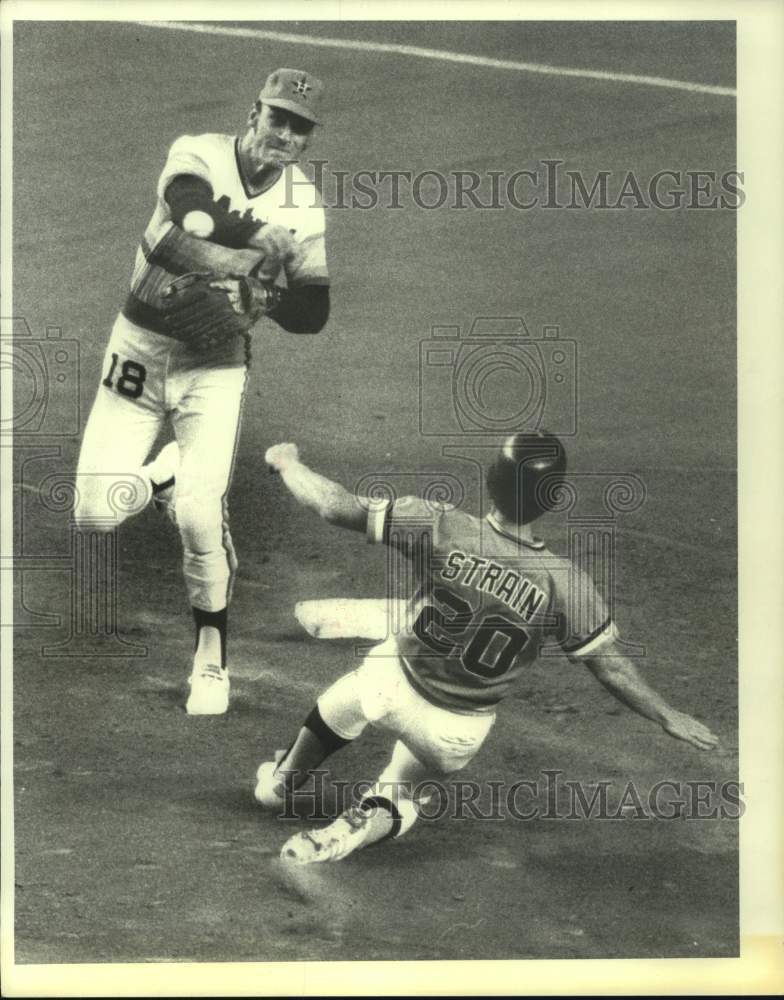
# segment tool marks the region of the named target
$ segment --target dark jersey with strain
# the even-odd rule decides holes
[[[374,506],[368,517],[369,540],[386,543],[410,563],[411,571],[405,625],[395,638],[409,682],[428,700],[457,712],[488,713],[506,696],[515,681],[537,657],[544,646],[560,650],[575,658],[595,653],[616,635],[605,606],[588,575],[565,558],[552,554],[541,541],[525,542],[506,530],[491,516],[481,519],[451,507],[407,496],[392,503]]]

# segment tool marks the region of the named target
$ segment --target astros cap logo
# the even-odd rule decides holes
[[[259,96],[260,101],[269,105],[287,110],[315,123],[319,122],[319,106],[323,92],[323,82],[305,71],[287,68],[282,68],[271,72]]]

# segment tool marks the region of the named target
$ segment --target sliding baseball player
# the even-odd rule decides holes
[[[538,431],[511,435],[486,474],[491,506],[484,519],[454,507],[412,497],[375,503],[351,493],[303,464],[294,444],[278,444],[266,452],[266,460],[298,500],[332,524],[365,533],[370,541],[391,546],[412,563],[415,583],[408,597],[407,626],[372,650],[357,670],[345,674],[320,695],[289,748],[257,768],[255,798],[262,806],[275,809],[331,754],[359,738],[370,724],[395,738],[391,758],[373,788],[328,826],[295,834],[282,846],[282,859],[301,864],[339,860],[356,850],[407,832],[416,821],[427,782],[457,772],[473,760],[494,724],[498,707],[545,643],[556,644],[572,660],[582,664],[623,704],[662,727],[667,734],[706,751],[716,746],[717,738],[704,724],[672,707],[645,682],[618,643],[616,629],[589,576],[566,559],[552,555],[530,526],[547,508],[555,485],[563,481],[566,462],[562,443],[549,433]]]

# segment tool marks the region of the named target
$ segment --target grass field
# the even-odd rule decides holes
[[[419,430],[419,348],[435,324],[468,327],[476,316],[523,316],[532,331],[553,324],[578,344],[579,429],[570,447],[576,472],[634,473],[646,484],[646,503],[617,521],[616,619],[623,635],[648,649],[641,668],[666,697],[719,732],[723,748],[703,755],[615,705],[588,676],[563,660],[541,661],[501,711],[498,723],[466,777],[511,782],[557,768],[571,779],[650,789],[659,780],[720,782],[737,776],[735,385],[735,214],[728,210],[422,210],[406,201],[402,210],[328,210],[328,248],[334,307],[328,328],[317,338],[290,338],[270,325],[256,329],[252,383],[231,497],[233,537],[241,561],[229,633],[234,702],[226,718],[193,720],[182,711],[192,637],[176,535],[148,511],[120,530],[120,631],[149,650],[146,657],[78,660],[41,655],[41,647],[66,637],[68,578],[61,569],[20,572],[14,673],[16,951],[18,962],[729,956],[738,950],[737,824],[731,820],[448,821],[424,823],[402,841],[296,877],[281,867],[276,854],[297,821],[269,818],[251,804],[251,782],[258,763],[287,742],[319,691],[354,663],[351,643],[311,641],[293,620],[293,604],[306,598],[382,596],[383,556],[298,510],[262,466],[263,449],[278,440],[296,440],[315,467],[351,486],[369,471],[398,475],[462,468]],[[40,338],[51,324],[79,345],[78,383],[50,403],[68,410],[78,395],[82,427],[99,380],[104,344],[125,291],[137,242],[152,209],[155,183],[171,141],[179,134],[238,130],[269,69],[300,64],[327,81],[329,117],[309,153],[336,170],[520,171],[550,157],[586,174],[735,169],[735,109],[732,97],[624,82],[527,73],[402,55],[158,30],[129,23],[16,25],[14,61],[14,309]],[[419,45],[495,58],[734,86],[734,36],[731,24],[540,24],[299,23],[278,27],[308,35]],[[79,436],[52,437],[50,433],[17,439],[17,551],[26,558],[63,556],[68,550],[68,515],[42,509],[36,491],[47,474],[74,470]],[[374,777],[389,747],[373,734],[333,760],[336,778]],[[542,530],[559,547],[566,528],[553,514]],[[34,623],[44,613],[64,616],[61,626]]]

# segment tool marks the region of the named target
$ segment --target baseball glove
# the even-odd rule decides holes
[[[258,280],[242,275],[221,277],[209,272],[190,272],[175,278],[162,293],[162,305],[167,331],[172,337],[190,345],[198,352],[210,352],[247,333],[259,317],[273,306],[276,300],[275,289]]]

